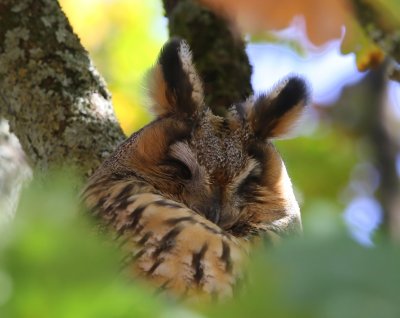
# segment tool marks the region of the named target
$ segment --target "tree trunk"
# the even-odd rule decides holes
[[[46,169],[51,166],[72,165],[78,167],[84,174],[89,174],[113,151],[117,144],[124,139],[124,135],[114,115],[110,95],[106,88],[103,80],[96,70],[57,2],[53,0],[2,0],[0,4],[0,116],[8,119],[11,129],[18,137],[32,165],[36,168]]]

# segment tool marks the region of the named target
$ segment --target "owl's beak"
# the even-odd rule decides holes
[[[204,192],[199,201],[197,201],[197,204],[189,205],[191,209],[192,209],[210,221],[217,225],[218,225],[221,220],[222,197],[220,188],[210,188],[206,195]]]
[[[204,211],[205,213],[205,217],[212,222],[218,226],[221,218],[221,205],[222,207],[221,200],[222,196],[221,193],[221,189],[219,188],[214,188],[212,192],[212,196],[208,198],[210,199],[206,202]]]
[[[219,204],[211,204],[211,206],[208,206],[205,211],[205,217],[213,223],[218,225],[218,224],[220,220],[220,208]]]

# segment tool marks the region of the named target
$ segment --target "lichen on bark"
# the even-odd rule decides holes
[[[84,174],[89,174],[124,139],[124,135],[116,119],[112,108],[110,96],[101,77],[98,73],[62,11],[57,1],[51,0],[3,0],[0,4],[0,116],[9,120],[11,130],[17,135],[33,166],[41,169],[68,164],[78,167]]]

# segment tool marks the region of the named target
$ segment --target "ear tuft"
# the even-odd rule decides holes
[[[270,94],[265,94],[258,97],[255,101],[249,117],[254,134],[261,139],[272,138],[279,138],[288,134],[294,125],[304,112],[305,106],[309,103],[310,95],[308,86],[305,80],[297,76],[291,76],[279,83]]]
[[[177,38],[173,38],[165,44],[160,53],[157,65],[150,71],[149,82],[150,96],[152,103],[153,109],[158,116],[161,117],[173,114],[187,118],[196,115],[204,106],[204,100],[202,84],[196,71],[192,61],[192,56],[188,45],[184,40]]]

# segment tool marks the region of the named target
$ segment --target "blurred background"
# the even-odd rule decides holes
[[[400,156],[399,151],[400,91],[399,84],[386,78],[387,63],[374,65],[374,57],[383,60],[383,54],[372,44],[368,42],[355,25],[346,20],[348,12],[341,1],[328,1],[321,5],[314,1],[301,1],[297,5],[281,3],[284,10],[266,11],[262,6],[268,6],[268,1],[220,1],[214,2],[233,15],[238,23],[243,25],[248,43],[246,48],[253,69],[252,84],[256,93],[267,91],[280,79],[291,73],[303,75],[311,83],[313,104],[298,130],[299,137],[291,140],[278,141],[277,145],[285,161],[301,205],[304,218],[317,219],[320,214],[327,213],[342,215],[352,235],[362,244],[371,245],[374,232],[378,227],[385,232],[396,232],[399,226],[393,224],[400,214],[399,193]],[[61,0],[61,4],[72,25],[90,54],[100,72],[105,78],[112,93],[115,112],[127,136],[151,120],[145,101],[145,74],[155,61],[160,48],[168,38],[168,20],[163,16],[162,1],[88,0]],[[256,11],[258,19],[246,19],[246,15],[253,17]],[[259,26],[254,21],[269,21]],[[372,70],[364,71],[368,66],[375,66]],[[274,28],[280,28],[278,32],[270,31]],[[316,230],[322,227],[316,222]]]
[[[298,237],[286,240],[276,248],[263,248],[253,257],[249,272],[249,288],[233,301],[220,304],[193,304],[189,307],[175,300],[156,297],[143,286],[119,274],[120,255],[93,235],[93,225],[77,217],[82,212],[76,197],[84,182],[70,171],[37,175],[22,195],[15,221],[0,228],[0,318],[27,317],[130,317],[193,318],[206,317],[347,318],[400,318],[400,249],[386,238],[400,239],[399,177],[400,173],[400,90],[398,82],[390,81],[387,75],[391,66],[382,50],[366,37],[344,0],[321,1],[317,0],[201,0],[232,18],[247,40],[246,51],[253,69],[251,82],[256,93],[267,91],[278,81],[292,72],[306,77],[312,86],[312,101],[306,118],[299,124],[297,138],[275,141],[282,154],[301,206],[305,230],[303,239]],[[112,93],[115,111],[125,133],[129,135],[150,121],[152,116],[146,107],[145,73],[156,60],[160,48],[168,38],[168,21],[164,16],[162,0],[60,0],[62,7]],[[400,30],[400,3],[396,0],[351,0],[376,5],[379,21],[387,29]],[[176,0],[163,0],[171,4]],[[18,169],[19,161],[13,164]]]

